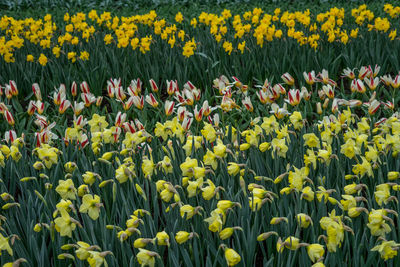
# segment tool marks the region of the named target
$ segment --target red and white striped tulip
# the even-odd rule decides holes
[[[69,100],[64,99],[61,103],[59,107],[59,113],[62,114],[71,106],[71,104]]]
[[[205,116],[209,116],[210,112],[211,114],[211,109],[208,103],[208,100],[205,100],[203,103],[202,107],[203,109],[203,115]]]
[[[97,99],[96,98],[94,95],[89,93],[90,94],[83,93],[82,92],[81,97],[86,107],[89,107],[92,103],[96,102]]]
[[[77,84],[74,80],[71,86],[71,93],[73,97],[76,97],[78,93],[78,91]]]
[[[185,117],[187,117],[188,112],[186,108],[187,107],[181,106],[179,108],[178,106],[177,112],[177,116],[178,120],[182,122],[183,121]]]
[[[140,97],[136,95],[132,96],[133,98],[133,103],[137,109],[138,108],[140,110],[142,110],[144,106],[144,97],[142,96]]]
[[[9,109],[7,107],[3,102],[0,102],[0,114],[4,114],[4,111]]]
[[[140,131],[140,130],[144,130],[144,127],[142,123],[137,119],[135,119],[136,128]]]
[[[196,104],[194,111],[194,113],[196,121],[200,122],[202,120],[203,116],[203,107],[202,109],[201,107],[199,111]]]
[[[284,73],[281,77],[284,82],[285,83],[290,86],[294,85],[295,81],[293,77],[287,72],[285,73]]]
[[[295,106],[299,104],[301,99],[301,97],[300,90],[296,89],[290,89],[288,93],[288,100],[285,102],[288,102],[291,106]]]
[[[74,116],[74,123],[75,127],[82,128],[87,124],[87,119],[84,118],[83,115],[80,115],[77,117]]]
[[[36,109],[35,101],[31,100],[28,105],[27,113],[31,116],[33,115]]]
[[[135,125],[133,121],[129,121],[131,122],[127,122],[123,123],[122,127],[123,127],[126,132],[135,133],[136,131]]]
[[[375,99],[371,102],[366,104],[367,107],[368,105],[368,113],[371,115],[375,114],[378,110],[381,104],[381,102]]]
[[[307,84],[312,85],[316,82],[318,81],[315,75],[315,71],[312,71],[308,73],[304,72],[303,71],[303,76]]]
[[[84,81],[80,84],[80,88],[82,93],[86,94],[90,93],[90,89],[88,83],[85,81]]]
[[[89,143],[89,140],[86,134],[82,134],[82,135],[78,141],[79,146],[82,148],[86,147]]]
[[[43,114],[45,105],[44,104],[44,103],[38,100],[37,99],[35,106],[36,106],[36,110],[39,114]]]
[[[347,68],[343,70],[342,77],[346,77],[352,80],[356,79],[355,78],[355,76],[354,69]]]
[[[400,75],[395,75],[397,76],[393,79],[391,84],[394,89],[396,89],[400,87]]]
[[[391,86],[393,82],[393,80],[391,76],[389,75],[383,75],[385,76],[381,76],[380,79],[384,85],[389,86]]]
[[[13,130],[9,130],[5,132],[5,138],[6,142],[11,144],[17,139],[17,135],[15,131]]]
[[[11,99],[13,96],[12,92],[11,87],[10,85],[6,84],[5,90],[5,94],[7,99]]]
[[[171,81],[173,80],[169,81],[167,79],[167,91],[168,95],[172,95],[176,92],[178,92],[178,86],[176,81]]]
[[[269,102],[268,99],[267,93],[261,89],[255,93],[257,94],[257,95],[259,99],[262,104],[265,104]]]
[[[383,102],[384,106],[389,109],[392,110],[394,110],[394,100],[393,102],[389,101],[385,102]]]
[[[361,81],[362,80],[366,77],[370,77],[372,74],[372,70],[370,68],[363,66],[362,66],[359,71],[359,73],[358,77]]]
[[[194,104],[195,97],[194,96],[193,92],[189,90],[185,89],[183,91],[184,96],[185,94],[186,99],[185,101],[186,105],[190,105],[190,106]]]
[[[194,98],[197,102],[198,101],[201,99],[201,92],[200,90],[196,88],[197,89],[193,89],[192,92],[194,96]]]
[[[158,107],[159,103],[158,102],[152,93],[148,94],[150,95],[147,95],[145,99],[148,104],[155,108]]]
[[[302,96],[300,97],[307,101],[311,98],[312,92],[310,92],[303,86],[301,89],[300,95]]]
[[[129,84],[127,91],[128,89],[128,94],[131,96],[137,95],[141,94],[142,90],[142,83],[140,79],[139,78],[135,80],[132,80],[130,86]]]
[[[15,81],[11,80],[9,80],[10,90],[11,88],[11,94],[14,96],[18,95],[18,89]]]
[[[35,83],[32,85],[32,89],[34,94],[36,98],[36,99],[41,101],[42,99],[42,97],[39,85],[36,83]]]
[[[164,109],[166,116],[170,116],[173,112],[174,110],[175,102],[167,100],[166,99]]]
[[[126,119],[126,115],[127,117],[126,113],[121,113],[120,110],[117,114],[115,121],[115,126],[117,127],[121,127],[124,123]]]
[[[364,93],[366,92],[366,88],[363,82],[361,81],[363,80],[357,79],[355,83],[355,87],[356,91],[360,93]]]
[[[333,87],[329,84],[325,85],[322,88],[323,91],[328,98],[333,99],[335,95],[334,92],[334,87]]]
[[[180,92],[176,92],[174,97],[180,104],[185,105],[186,103],[186,99],[184,98],[184,94],[183,96]]]
[[[242,98],[242,103],[248,111],[253,112],[254,110],[254,108],[251,101],[250,97],[246,96],[243,100]]]
[[[116,98],[120,101],[124,101],[126,99],[126,95],[122,87],[122,86],[115,88],[115,92]],[[129,94],[132,96],[134,95]],[[129,89],[128,90],[129,92]]]
[[[362,105],[362,101],[354,99],[348,101],[348,106],[352,108],[355,107],[360,106]]]
[[[152,91],[156,93],[157,91],[158,93],[159,89],[156,83],[153,79],[150,79],[149,81],[151,88]]]
[[[271,108],[271,109],[270,113],[274,114],[277,119],[280,119],[286,116],[291,114],[287,111],[286,105],[285,103],[281,109],[276,103],[272,103]]]
[[[111,82],[108,81],[107,84],[107,93],[110,98],[114,98],[115,94],[115,89],[111,83]]]
[[[185,88],[191,90],[198,89],[189,81],[185,83],[184,86],[184,90]]]
[[[371,90],[375,90],[377,86],[378,86],[380,81],[378,77],[374,78],[372,75],[370,78],[365,78],[364,81],[369,88]]]
[[[128,110],[130,109],[134,102],[134,96],[132,96],[125,102],[122,101],[124,110]]]
[[[121,78],[115,79],[109,78],[111,79],[107,82],[111,84],[113,88],[117,88],[121,86]]]
[[[15,120],[14,120],[13,116],[10,111],[6,110],[4,112],[4,116],[9,125],[13,126],[15,124]]]
[[[334,99],[333,100],[331,110],[333,114],[337,114],[335,113],[337,112],[339,108],[338,99],[336,98]]]
[[[188,131],[193,121],[193,118],[186,116],[188,117],[185,117],[182,123],[182,128],[186,131]]]
[[[369,66],[371,69],[371,71],[374,77],[376,77],[378,74],[381,68],[381,67],[376,64],[374,69],[373,72],[371,66]]]
[[[77,102],[75,101],[73,106],[72,107],[74,114],[77,116],[82,112],[85,106],[83,102]]]

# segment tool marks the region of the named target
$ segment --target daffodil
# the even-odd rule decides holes
[[[59,180],[59,184],[56,188],[56,192],[64,199],[70,199],[75,200],[76,198],[76,189],[72,180],[73,179],[69,179],[65,180]]]
[[[83,196],[82,200],[82,204],[80,207],[79,211],[82,213],[88,213],[89,217],[93,220],[97,220],[99,216],[100,210],[101,205],[102,207],[102,203],[100,203],[100,197],[96,195],[87,194]]]

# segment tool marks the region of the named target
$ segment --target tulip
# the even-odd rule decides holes
[[[81,113],[85,106],[83,102],[78,102],[78,103],[75,101],[73,106],[72,107],[73,110],[75,115],[77,116]]]
[[[288,73],[286,73],[288,72],[284,73],[281,77],[284,82],[288,85],[290,86],[294,85],[295,81],[293,77]]]
[[[200,108],[199,112],[197,109],[197,104],[195,107],[194,114],[195,112],[195,117],[196,121],[200,122],[202,120],[203,114],[203,108]]]
[[[130,95],[139,95],[142,91],[143,84],[141,80],[139,78],[135,80],[132,80],[128,90],[130,93],[131,91]],[[132,93],[134,94],[131,94]]]
[[[69,100],[64,99],[61,103],[59,107],[59,113],[62,114],[71,106],[71,104]]]
[[[359,71],[358,79],[363,80],[365,79],[363,78],[369,77],[372,73],[371,74],[370,69],[364,66],[363,65]]]
[[[31,100],[29,103],[27,112],[30,116],[33,115],[36,109],[35,102]]]
[[[193,121],[193,118],[189,117],[185,117],[182,123],[182,128],[186,131],[188,131]]]
[[[9,125],[13,126],[15,123],[15,121],[12,114],[7,110],[4,111],[4,116]]]
[[[107,93],[110,98],[114,98],[115,93],[115,89],[109,81],[107,83]]]
[[[371,90],[375,90],[379,83],[380,82],[378,78],[375,78],[371,77],[369,78],[365,78],[364,81],[370,89]]]
[[[36,98],[36,99],[41,101],[42,99],[40,88],[38,84],[36,83],[35,82],[32,86],[32,89]]]
[[[135,133],[136,131],[135,125],[132,121],[130,122],[124,122],[122,125],[122,126],[125,130],[126,131],[131,133]]]
[[[334,89],[329,83],[328,85],[324,85],[322,89],[326,96],[328,96],[328,98],[333,99],[335,94],[334,93]]]
[[[315,75],[315,71],[312,71],[308,73],[304,72],[303,71],[303,76],[307,84],[312,85],[317,81],[317,79]]]
[[[88,83],[85,81],[84,81],[80,84],[80,88],[82,92],[82,93],[87,94],[91,93],[90,92],[90,89]]]
[[[142,110],[144,106],[144,97],[142,96],[140,97],[136,95],[132,96],[133,98],[133,103],[136,107],[137,108],[140,110]]]
[[[400,75],[395,75],[397,76],[393,79],[391,84],[394,89],[396,89],[400,87]]]
[[[159,104],[156,99],[152,93],[148,94],[150,95],[147,95],[145,99],[147,103],[151,105],[151,106],[155,108],[158,107],[158,103]]]
[[[126,115],[127,117],[126,113],[121,113],[120,110],[117,114],[115,121],[115,126],[117,127],[121,127],[125,121],[126,119]]]
[[[83,93],[82,92],[81,97],[84,102],[84,104],[87,108],[88,107],[97,100],[96,99],[94,96],[95,95]]]
[[[370,115],[372,115],[376,113],[379,108],[381,104],[381,102],[375,99],[371,102],[366,104],[368,107],[368,111]]]
[[[342,77],[346,77],[353,80],[354,78],[355,80],[355,76],[354,69],[352,70],[349,68],[343,70]]]
[[[17,138],[16,132],[13,130],[8,130],[10,131],[6,131],[5,134],[5,139],[7,143],[11,143],[12,144]]]
[[[242,103],[248,111],[253,112],[254,108],[251,101],[250,97],[246,96],[243,100],[242,98]]]
[[[173,113],[174,109],[175,102],[167,100],[166,100],[165,104],[164,109],[166,116],[170,116]]]
[[[76,97],[78,92],[77,91],[77,85],[75,81],[74,80],[71,86],[71,93],[73,97]]]
[[[154,92],[158,92],[159,90],[159,89],[156,83],[153,79],[150,79],[149,81],[151,88],[152,91]]]
[[[126,95],[122,87],[120,86],[121,87],[116,87],[115,90],[116,98],[120,101],[124,101],[126,99]],[[130,95],[133,96],[135,95]]]
[[[129,110],[133,104],[134,98],[132,95],[126,102],[123,102],[123,106],[124,110]]]
[[[177,90],[178,86],[177,88],[177,83],[176,83],[173,81],[172,80],[170,81],[167,80],[167,91],[168,95],[172,95],[179,90]]]
[[[267,94],[262,90],[261,89],[255,93],[257,94],[257,95],[261,103],[264,104],[268,103],[269,101]]]
[[[11,90],[11,94],[14,96],[18,95],[18,91],[17,86],[15,81],[11,80],[10,79],[9,84]]]
[[[288,93],[288,100],[285,102],[288,102],[290,105],[295,106],[299,104],[301,99],[301,95],[299,90],[297,89],[290,89]]]
[[[190,91],[186,89],[183,90],[183,94],[184,94],[186,98],[185,103],[188,105],[193,105],[194,103],[195,97],[192,91]]]

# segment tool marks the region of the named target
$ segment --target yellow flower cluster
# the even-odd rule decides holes
[[[300,11],[283,11],[278,7],[270,14],[259,8],[255,8],[242,14],[234,14],[229,10],[225,10],[218,14],[202,12],[198,17],[194,17],[190,20],[184,20],[183,14],[179,12],[175,15],[174,23],[170,23],[164,18],[160,18],[154,10],[142,15],[123,16],[119,17],[105,11],[99,14],[95,9],[87,13],[79,12],[72,15],[65,13],[63,23],[58,25],[53,21],[53,17],[49,13],[41,19],[26,18],[22,20],[7,16],[0,17],[0,29],[2,33],[0,40],[0,54],[6,63],[15,62],[15,51],[20,50],[26,50],[26,60],[34,63],[34,58],[38,58],[38,63],[44,66],[48,63],[46,59],[58,58],[64,55],[73,63],[78,59],[89,60],[88,51],[90,46],[98,45],[96,36],[100,35],[106,45],[121,49],[130,47],[134,50],[138,48],[142,54],[151,51],[150,46],[159,38],[167,43],[171,48],[180,47],[185,57],[191,57],[198,46],[193,44],[193,38],[204,44],[201,39],[212,37],[222,48],[227,54],[231,55],[233,51],[244,53],[245,42],[250,45],[252,37],[257,45],[249,49],[254,49],[262,48],[267,42],[280,41],[286,37],[294,40],[300,45],[307,45],[315,50],[326,43],[338,42],[347,45],[352,39],[365,38],[364,34],[368,31],[376,31],[387,36],[392,40],[396,39],[397,35],[396,21],[400,8],[386,3],[383,8],[387,17],[377,17],[365,4],[351,10],[351,16],[347,14],[345,9],[334,7],[327,11],[313,14],[310,10]],[[43,51],[34,55],[31,50],[31,44],[39,47]],[[82,46],[86,50],[84,54],[78,57]],[[209,36],[204,37],[204,31],[209,32]],[[190,31],[192,36],[187,35]]]

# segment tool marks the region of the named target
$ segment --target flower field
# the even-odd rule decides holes
[[[199,9],[193,14],[185,7],[172,13],[159,9],[130,14],[95,10],[24,16],[24,12],[11,11],[0,17],[0,222],[0,263],[4,266],[221,266],[380,266],[397,266],[400,243],[399,213],[400,169],[400,116],[398,112],[400,80],[397,30],[400,12],[400,3],[337,7],[331,4],[315,9],[308,3],[296,10],[288,10],[284,4],[244,9],[216,6],[216,13]]]

